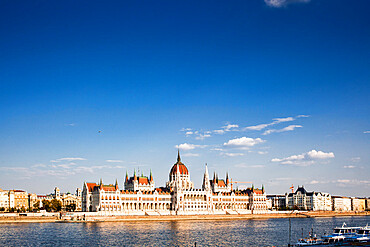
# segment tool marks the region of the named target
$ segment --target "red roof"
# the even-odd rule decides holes
[[[138,181],[140,185],[141,184],[149,184],[148,178],[146,177],[139,177]]]
[[[86,183],[88,188],[88,191],[91,192],[93,191],[96,186],[99,186],[95,183]]]
[[[179,173],[183,175],[183,174],[188,175],[189,173],[187,168],[183,163],[179,162],[175,163],[177,164],[174,164],[170,172],[171,175],[175,175],[177,172],[178,169],[179,171]]]
[[[107,191],[116,191],[116,187],[111,185],[103,185],[102,188],[102,190]]]
[[[226,185],[224,181],[225,180],[218,180],[218,186],[221,187],[226,187]]]

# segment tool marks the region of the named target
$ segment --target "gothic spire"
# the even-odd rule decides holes
[[[181,162],[180,153],[178,148],[178,153],[177,162]]]

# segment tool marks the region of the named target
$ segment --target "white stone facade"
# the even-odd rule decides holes
[[[82,193],[82,211],[89,212],[119,212],[125,215],[136,214],[159,215],[182,215],[205,214],[226,213],[230,214],[247,213],[261,213],[267,210],[266,194],[264,189],[256,189],[253,187],[243,191],[231,191],[231,185],[227,178],[223,183],[219,183],[215,186],[216,179],[210,180],[207,167],[206,165],[202,189],[195,189],[193,183],[190,179],[190,175],[185,165],[181,161],[179,154],[176,162],[170,171],[169,180],[166,184],[166,188],[154,188],[149,190],[145,187],[140,186],[136,187],[129,185],[138,180],[135,173],[130,179],[126,174],[125,190],[119,190],[117,181],[115,185],[104,185],[101,180],[100,184],[92,183],[84,183]],[[146,178],[145,184],[151,182],[155,184],[151,175],[150,178]]]
[[[351,198],[338,196],[332,196],[332,210],[335,211],[344,212],[351,211]]]
[[[332,209],[332,203],[330,194],[326,193],[318,192],[307,192],[303,187],[298,187],[298,188],[295,193],[291,193],[287,195],[286,196],[287,207],[291,208],[292,209],[296,209],[314,211],[331,211]]]

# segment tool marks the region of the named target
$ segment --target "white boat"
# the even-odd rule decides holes
[[[340,227],[338,227],[334,228],[333,233],[329,235],[322,236],[323,240],[324,238],[324,243],[330,244],[337,243],[343,243],[347,239],[353,237],[360,228],[361,230],[361,227],[348,227],[345,222],[344,224]]]
[[[357,230],[356,234],[355,234],[352,236],[347,238],[346,241],[350,242],[359,243],[369,243],[370,245],[370,228],[367,224],[366,226],[361,228]]]

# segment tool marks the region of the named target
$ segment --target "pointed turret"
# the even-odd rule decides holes
[[[126,169],[126,176],[125,181],[128,182],[128,173]]]
[[[137,179],[136,170],[134,168],[134,181],[138,180]]]
[[[102,179],[101,177],[99,185],[101,186],[103,183],[102,184]]]
[[[230,183],[229,178],[228,171],[226,174],[226,185],[228,185]]]
[[[118,182],[116,178],[115,187],[116,191],[118,188]]]
[[[180,153],[178,148],[178,153],[177,162],[181,162]]]
[[[153,182],[153,178],[151,168],[150,171],[150,182]]]
[[[264,185],[262,185],[262,193],[264,193],[265,192]]]
[[[206,162],[205,169],[205,170],[203,182],[203,190],[210,190],[211,187],[210,186],[209,176],[207,164]]]

